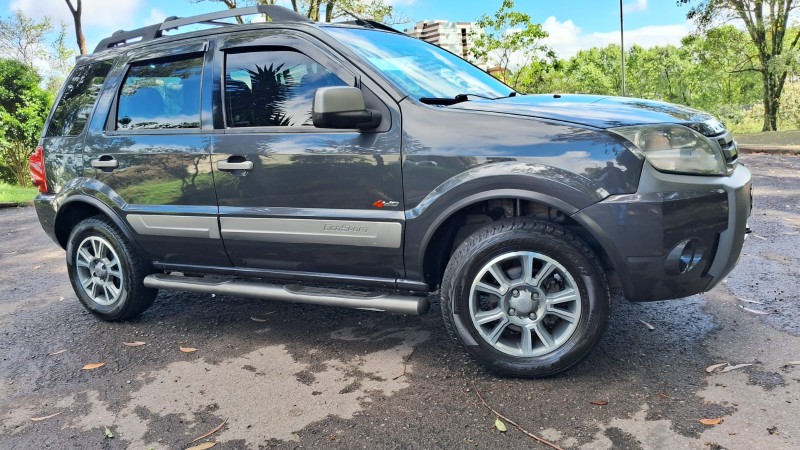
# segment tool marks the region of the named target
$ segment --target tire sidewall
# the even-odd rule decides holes
[[[131,269],[130,256],[120,244],[118,234],[105,223],[99,220],[90,219],[80,223],[75,227],[70,235],[66,251],[68,273],[73,289],[81,303],[92,313],[104,318],[113,319],[122,315],[129,301],[132,289],[133,275]],[[87,295],[79,281],[76,264],[78,248],[83,240],[92,236],[102,237],[109,243],[119,258],[123,277],[122,287],[120,297],[113,303],[109,305],[102,305],[97,303]]]
[[[606,326],[609,307],[604,275],[598,272],[598,266],[586,256],[581,249],[572,244],[563,230],[550,228],[549,233],[523,228],[513,228],[495,234],[483,240],[478,236],[466,240],[454,254],[453,261],[464,261],[458,266],[453,268],[452,282],[443,293],[452,319],[456,323],[454,328],[463,344],[474,343],[478,345],[464,345],[471,356],[491,369],[504,374],[522,376],[548,376],[567,370],[586,356],[596,344]],[[470,314],[469,301],[471,286],[478,271],[494,258],[500,255],[518,251],[529,251],[548,256],[561,264],[572,277],[581,298],[581,314],[575,331],[563,345],[549,354],[531,357],[518,357],[501,352],[485,341],[473,323]]]

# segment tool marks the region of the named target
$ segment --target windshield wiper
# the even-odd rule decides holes
[[[496,98],[481,95],[477,94],[465,93],[455,95],[453,98],[445,97],[423,97],[419,99],[422,103],[433,105],[442,105],[446,106],[455,104],[470,100],[469,99],[468,96],[478,97],[484,99],[491,100],[495,100]]]

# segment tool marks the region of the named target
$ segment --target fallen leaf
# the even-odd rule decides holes
[[[745,307],[741,305],[739,305],[740,308],[750,313],[751,313],[759,315],[769,315],[773,313],[769,312],[757,310],[756,310]]]
[[[106,426],[104,432],[106,437],[111,438],[115,437],[114,436],[110,428]]]
[[[251,316],[251,320],[258,322],[264,322],[267,320],[254,317]],[[264,314],[265,316],[270,315],[275,313],[277,311],[271,311]]]
[[[651,331],[655,330],[655,327],[649,323],[642,320],[638,320],[642,323]]]
[[[207,433],[200,436],[191,441],[190,443],[197,442],[195,441],[201,440],[210,436],[220,430],[226,424],[227,420],[227,418],[226,418],[217,426],[213,429]]]
[[[58,412],[50,415],[40,417],[36,417],[30,418],[31,421],[36,422],[46,420],[54,417],[59,415],[63,413],[63,410],[62,412]]]
[[[725,373],[727,372],[754,365],[752,364],[741,364],[737,365],[729,366],[722,370],[721,373]]]
[[[755,233],[750,233],[750,235],[756,238],[767,241],[768,239]]]
[[[495,428],[499,431],[501,432],[505,432],[508,430],[507,429],[503,421],[502,421],[498,418],[497,418],[494,424]]]
[[[105,363],[90,363],[92,364],[88,364],[82,367],[82,370],[94,370],[102,367],[106,365]]]
[[[589,402],[593,405],[602,406],[608,405],[608,401],[602,400],[596,400]]]
[[[763,305],[764,303],[760,301],[753,300],[741,298],[740,298],[737,300],[744,302],[756,304],[761,304]]]
[[[715,364],[708,367],[704,370],[708,373],[711,373],[715,371],[715,370],[724,366],[728,365],[728,363],[718,363],[720,364]]]
[[[53,356],[67,352],[67,349],[62,349],[48,354],[48,356]]]
[[[37,265],[33,267],[33,271],[34,270],[40,269],[41,266]]]
[[[704,425],[711,426],[719,425],[723,422],[723,418],[716,418],[712,419],[700,419],[699,422]]]
[[[133,342],[123,342],[123,345],[130,347],[136,347],[146,345],[146,343],[141,341],[137,341]]]
[[[800,365],[800,361],[791,361],[785,364],[788,366],[791,365]]]
[[[185,347],[181,347],[183,346],[179,347],[181,352],[187,353],[191,353],[197,351],[197,348]]]
[[[194,446],[188,448],[185,450],[205,450],[214,447],[217,443],[218,442],[207,442]]]

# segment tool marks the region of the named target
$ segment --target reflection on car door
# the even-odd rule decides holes
[[[92,123],[84,153],[84,173],[100,182],[98,186],[124,215],[143,247],[157,263],[172,264],[230,265],[221,242],[217,220],[217,208],[210,163],[213,123],[210,117],[211,108],[201,104],[210,102],[210,73],[203,75],[207,43],[202,41],[176,49],[153,50],[133,55],[123,67],[118,67],[115,75],[124,78],[118,91],[105,92],[98,106],[110,112]],[[207,84],[208,95],[200,93],[202,84]]]
[[[381,108],[386,108],[386,125],[374,132],[314,128],[311,119],[312,100],[316,89],[329,86],[357,86],[355,76],[304,39],[284,36],[264,37],[263,33],[251,43],[241,40],[217,54],[221,97],[224,101],[224,133],[216,135],[213,158],[222,237],[232,263],[239,268],[266,270],[278,275],[287,270],[311,276],[346,275],[393,279],[403,276],[402,245],[403,218],[399,116],[381,101]],[[380,102],[373,94],[367,101]],[[370,93],[365,85],[361,90]]]

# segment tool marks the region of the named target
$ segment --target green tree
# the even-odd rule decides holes
[[[779,112],[781,95],[787,78],[791,70],[791,63],[795,63],[800,37],[800,30],[789,30],[789,21],[800,4],[800,0],[678,0],[678,4],[693,4],[687,15],[702,27],[711,27],[719,20],[737,19],[743,22],[749,37],[755,48],[755,56],[758,63],[753,69],[761,74],[763,94],[762,99],[764,114],[763,131],[777,130],[777,121]]]
[[[67,28],[65,24],[61,23],[55,38],[51,44],[48,56],[49,70],[47,82],[47,90],[55,95],[58,91],[73,67],[75,57],[77,52],[67,45]]]
[[[36,145],[52,102],[52,94],[39,87],[42,78],[30,67],[20,61],[11,59],[0,59],[0,162],[11,175],[12,181],[21,186],[31,185],[28,170],[28,159]]]
[[[49,36],[53,35],[54,28],[49,18],[45,17],[40,22],[28,17],[19,9],[9,17],[0,19],[0,57],[18,60],[30,67],[46,67],[45,72],[48,89],[54,93],[58,91],[66,76],[73,66],[74,57],[76,52],[68,47],[66,43],[67,35],[66,25],[62,23],[56,31],[55,36],[52,41],[48,41]]]
[[[484,30],[472,34],[473,42],[471,52],[476,59],[492,68],[499,68],[499,78],[516,89],[526,75],[529,78],[536,76],[532,72],[537,66],[543,71],[555,58],[555,54],[541,41],[549,35],[543,29],[541,25],[533,23],[529,15],[514,10],[514,0],[503,0],[502,4],[494,16],[484,15],[477,20],[477,25]]]
[[[685,75],[690,91],[689,105],[712,112],[731,122],[737,122],[742,119],[745,109],[760,101],[763,95],[760,74],[755,68],[757,64],[756,52],[745,32],[731,25],[727,25],[707,30],[703,33],[688,36],[681,41],[686,60],[691,62]]]
[[[17,10],[10,17],[0,20],[0,57],[16,59],[33,68],[35,61],[47,59],[48,54],[45,42],[46,35],[52,31],[53,27],[50,19],[46,17],[40,22],[26,16],[21,10]]]

